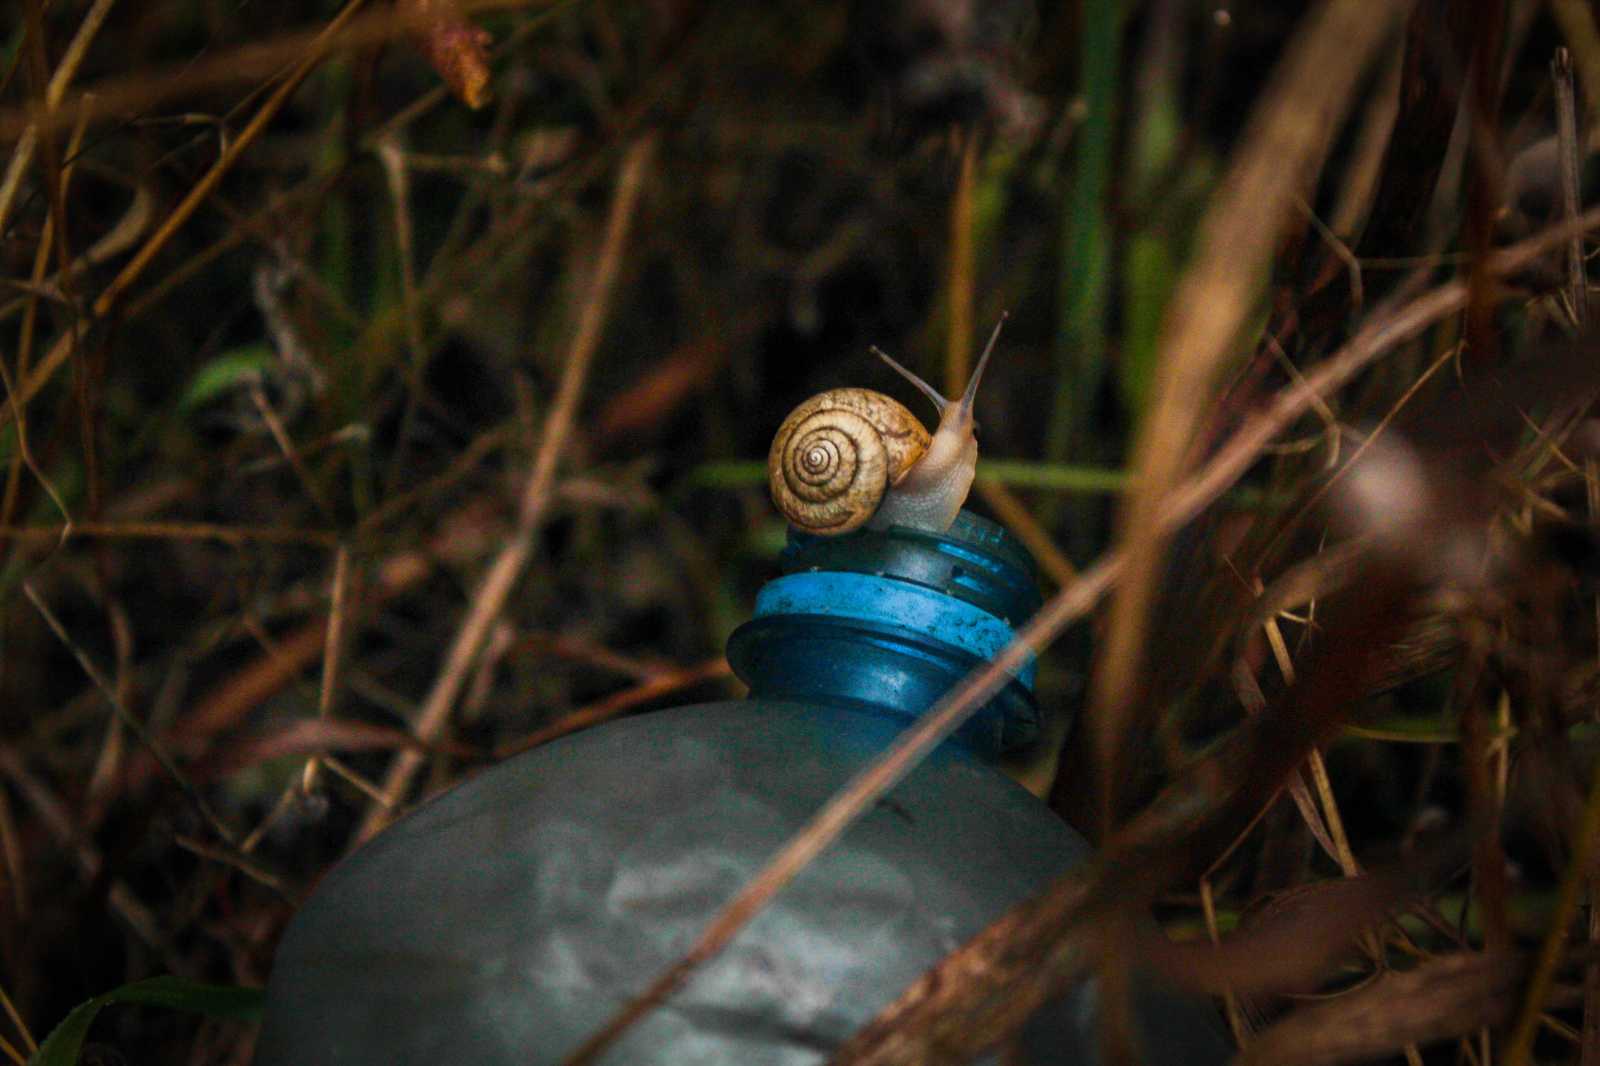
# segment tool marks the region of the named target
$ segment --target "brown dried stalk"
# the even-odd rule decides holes
[[[1461,953],[1431,959],[1406,972],[1387,974],[1363,989],[1296,1011],[1259,1035],[1239,1056],[1235,1066],[1262,1066],[1290,1062],[1302,1066],[1336,1066],[1341,1063],[1366,1062],[1410,1044],[1419,1044],[1469,1033],[1505,1021],[1523,968],[1519,960],[1500,955]]]

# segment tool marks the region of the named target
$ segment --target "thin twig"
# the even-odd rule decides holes
[[[1576,54],[1578,70],[1590,108],[1600,102],[1600,31],[1597,27],[1593,7],[1587,0],[1551,0],[1550,8],[1568,45]]]
[[[38,1045],[29,1028],[16,1007],[3,982],[0,982],[0,1004],[16,1028],[30,1054],[38,1052]]]
[[[125,726],[158,761],[167,774],[188,798],[207,824],[218,837],[232,845],[236,844],[235,836],[214,812],[201,793],[176,764],[168,752],[127,707],[113,687],[81,646],[74,641],[34,587],[32,580],[23,580],[22,585],[24,592],[54,634],[73,655],[83,670],[108,701]]]
[[[1242,1049],[1249,1042],[1251,1027],[1239,1005],[1238,997],[1232,988],[1224,988],[1223,997],[1225,1016],[1236,1045]],[[1202,911],[1208,937],[1213,946],[1220,945],[1221,940],[1215,909],[1214,897],[1210,877],[1206,876],[1199,880],[1199,892]]]
[[[11,899],[17,919],[26,920],[31,912],[27,893],[22,850],[10,802],[4,790],[0,790],[0,856],[3,856],[6,876],[11,888]]]
[[[1456,357],[1461,347],[1456,344],[1438,356],[1407,388],[1339,468],[1316,488],[1289,520],[1281,524],[1261,553],[1262,558],[1270,557],[1274,548],[1295,530],[1300,524],[1342,480],[1350,472],[1358,468],[1359,461],[1383,436],[1393,421],[1409,404],[1433,376]]]
[[[104,857],[77,829],[64,803],[29,771],[18,754],[10,746],[0,745],[0,769],[16,786],[21,795],[45,824],[60,845],[70,850],[86,880],[98,879],[105,870]],[[120,878],[112,878],[107,894],[109,904],[145,944],[158,950],[166,950],[166,939],[154,914]]]
[[[729,676],[731,671],[724,657],[719,656],[701,663],[655,676],[637,685],[567,714],[530,734],[497,748],[494,757],[501,759],[532,749],[569,734],[602,723],[638,706],[713,679]]]
[[[1352,310],[1358,311],[1364,306],[1364,292],[1361,263],[1349,246],[1320,218],[1302,196],[1296,195],[1294,199],[1295,206],[1305,217],[1337,258],[1346,265],[1350,285]]]
[[[43,105],[44,124],[54,119],[67,87],[75,76],[93,39],[99,31],[116,0],[98,0],[84,17],[56,68],[46,89]],[[27,122],[21,130],[5,175],[0,181],[0,233],[3,233],[24,174],[31,163],[41,130],[41,120]]]
[[[247,388],[251,398],[268,429],[271,436],[296,476],[306,494],[324,520],[331,520],[334,512],[304,462],[286,427],[269,400],[262,385],[260,375],[253,374]]]
[[[1557,116],[1557,131],[1562,199],[1562,219],[1569,221],[1577,216],[1581,207],[1580,194],[1581,146],[1578,139],[1574,77],[1571,56],[1565,47],[1557,49],[1551,65]],[[1568,295],[1574,320],[1581,331],[1587,322],[1587,284],[1582,234],[1573,234],[1567,246]]]
[[[323,669],[318,706],[318,717],[325,720],[333,717],[340,689],[342,658],[349,612],[348,602],[351,588],[350,553],[348,546],[341,544],[335,555],[334,570],[331,580],[330,609],[323,645]],[[301,788],[307,794],[316,788],[320,758],[314,755],[307,762],[302,773]]]
[[[1304,823],[1318,844],[1330,858],[1338,861],[1338,848],[1329,832],[1300,772],[1296,770],[1287,779],[1286,788]],[[1269,704],[1247,662],[1242,658],[1235,661],[1231,675],[1236,695],[1247,714],[1254,716],[1266,712]],[[1226,856],[1220,856],[1213,861],[1212,871],[1220,867]]]
[[[353,21],[332,35],[328,28],[284,33],[272,39],[214,52],[204,58],[189,59],[157,71],[108,77],[93,83],[48,111],[38,106],[0,109],[0,142],[22,138],[31,126],[40,134],[86,118],[91,122],[153,110],[175,97],[273,76],[287,65],[299,61],[312,50],[349,52],[388,42],[428,28],[427,14],[406,14],[388,6]],[[538,0],[455,0],[455,8],[463,15],[530,8]],[[554,0],[526,18],[537,27],[572,4],[574,0]],[[384,125],[390,130],[415,117],[409,108]],[[424,103],[449,96],[442,90],[424,95]]]
[[[323,764],[331,771],[351,785],[373,802],[378,804],[387,810],[394,811],[395,807],[390,802],[378,786],[368,780],[338,758],[325,752],[322,757]]]
[[[1581,1039],[1580,1066],[1600,1066],[1600,956],[1596,956],[1584,969],[1584,1004]],[[1600,944],[1600,877],[1591,865],[1587,875],[1588,903],[1587,938],[1592,951]],[[1591,522],[1600,521],[1600,464],[1589,458],[1583,469],[1588,514]],[[1596,625],[1597,643],[1600,643],[1600,598],[1596,598],[1593,608]]]
[[[35,526],[0,526],[0,540],[45,541],[67,540],[78,537],[114,539],[152,539],[186,541],[213,540],[239,546],[251,542],[282,544],[309,544],[330,547],[338,546],[338,535],[334,532],[308,529],[220,525],[207,523],[157,522],[108,523],[84,522],[69,525]]]
[[[620,269],[624,244],[635,211],[655,139],[647,136],[631,144],[624,155],[601,249],[566,362],[560,386],[545,424],[534,466],[523,491],[516,528],[475,592],[471,608],[460,628],[424,704],[414,732],[426,743],[443,729],[472,666],[531,556],[549,498],[557,464],[576,415],[576,410],[609,308],[611,297]],[[392,807],[400,803],[422,761],[420,754],[400,752],[381,789],[388,806],[371,810],[358,838],[368,837],[389,822]]]
[[[411,222],[411,197],[408,162],[396,135],[386,134],[377,140],[375,149],[384,171],[393,208],[396,254],[399,259],[404,333],[410,356],[406,395],[384,484],[384,498],[390,496],[406,464],[408,445],[422,397],[428,352],[422,328],[420,302],[415,268],[413,230]]]
[[[175,837],[175,843],[181,848],[194,854],[223,864],[238,870],[246,876],[276,893],[290,903],[298,904],[300,899],[283,878],[269,870],[260,862],[239,849],[212,844],[180,834]]]
[[[1569,845],[1568,865],[1560,884],[1556,904],[1549,916],[1547,931],[1524,995],[1522,1008],[1507,1043],[1504,1059],[1506,1066],[1529,1066],[1532,1046],[1557,967],[1565,949],[1573,915],[1576,911],[1581,890],[1589,878],[1596,839],[1600,836],[1600,774],[1596,774],[1592,781],[1581,821]]]

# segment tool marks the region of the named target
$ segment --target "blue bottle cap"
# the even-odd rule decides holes
[[[897,527],[823,539],[793,530],[781,559],[784,575],[768,583],[758,595],[754,618],[734,632],[727,647],[730,664],[756,697],[846,704],[911,719],[922,714],[972,669],[992,658],[1014,638],[1014,627],[1037,610],[1040,600],[1031,557],[1002,527],[965,511],[944,535]],[[956,736],[985,755],[996,755],[1027,745],[1038,736],[1039,714],[1032,690],[1035,670],[1032,659]]]

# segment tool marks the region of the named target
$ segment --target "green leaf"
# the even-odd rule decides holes
[[[264,371],[275,363],[274,351],[265,344],[254,344],[230,350],[203,366],[194,376],[179,403],[179,411],[188,412],[204,405],[226,392],[241,385],[249,375]]]
[[[159,1007],[242,1021],[259,1021],[265,994],[258,988],[209,984],[170,975],[133,982],[89,1000],[75,1008],[50,1034],[29,1061],[29,1066],[76,1066],[89,1028],[102,1008],[115,1002]]]

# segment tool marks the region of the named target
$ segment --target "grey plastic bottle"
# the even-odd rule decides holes
[[[557,1063],[691,945],[709,919],[814,812],[1038,605],[1030,560],[999,526],[964,513],[947,536],[897,529],[823,541],[796,535],[784,555],[785,575],[763,589],[755,617],[730,639],[729,660],[751,690],[750,699],[663,710],[582,732],[493,767],[407,816],[333,870],[290,924],[275,958],[256,1066]],[[1089,855],[1088,845],[1033,796],[992,767],[987,758],[1033,739],[1038,724],[1029,671],[1011,682],[954,741],[945,744],[785,890],[726,950],[613,1048],[607,1063],[814,1066],[942,957]],[[1146,1061],[1161,1066],[1206,1066],[1227,1056],[1210,1005],[1146,989],[1138,998]],[[1087,984],[1037,1017],[1024,1042],[1032,1062],[1095,1063],[1094,988]]]

